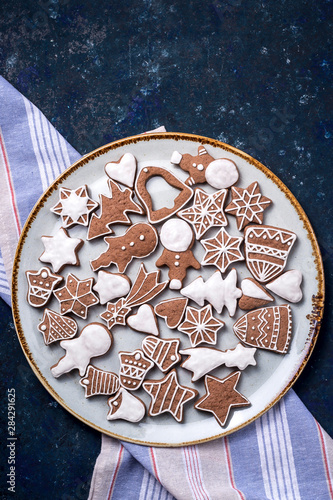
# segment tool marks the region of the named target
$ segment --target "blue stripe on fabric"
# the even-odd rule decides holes
[[[312,499],[331,500],[328,489],[320,442],[317,429],[316,422],[310,413],[304,406],[293,391],[289,391],[284,399],[289,426],[291,440],[301,499],[307,499],[310,495]]]
[[[129,451],[129,453],[133,455],[136,459],[139,462],[153,475],[155,474],[154,473],[151,461],[150,450],[148,446],[135,445],[130,443],[124,442],[122,442],[123,446]]]
[[[236,488],[241,491],[246,493],[246,500],[263,500],[267,498],[266,496],[261,469],[261,465],[255,423],[252,423],[245,428],[238,431],[228,437],[229,448],[231,456],[234,479]]]
[[[112,496],[112,500],[121,500],[133,498],[133,492],[139,492],[142,482],[144,474],[144,470],[142,467],[126,449],[123,449],[123,455],[122,460],[115,482]]]
[[[7,304],[11,306],[11,293],[9,285],[7,279],[6,273],[4,269],[4,265],[2,256],[1,252],[1,248],[0,251],[0,296]]]

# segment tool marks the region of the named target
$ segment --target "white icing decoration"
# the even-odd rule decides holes
[[[242,280],[241,284],[241,288],[244,296],[245,296],[262,300],[271,301],[273,300],[270,295],[267,294],[263,288],[259,287],[256,283],[251,280],[253,279],[246,278]]]
[[[120,388],[120,389],[116,396],[108,400],[108,404],[110,408],[110,410],[107,416],[107,420],[114,420],[121,419],[132,422],[138,422],[144,417],[145,411],[145,407],[142,401],[128,392],[124,388]],[[119,407],[118,406],[118,402],[114,400],[119,397],[120,393],[122,397],[121,404]],[[112,405],[119,408],[112,414]]]
[[[144,333],[155,335],[159,335],[159,331],[155,314],[152,306],[147,304],[143,304],[138,308],[137,313],[127,318],[127,324],[132,328],[137,331]]]
[[[228,309],[229,315],[232,317],[235,313],[237,306],[237,299],[241,297],[242,293],[240,289],[236,287],[237,279],[237,271],[233,268],[224,280],[223,279],[221,273],[217,270],[205,283],[202,277],[196,279],[186,287],[181,290],[182,295],[195,301],[199,306],[203,306],[206,299],[214,308],[218,313],[222,313],[224,305]]]
[[[122,297],[128,294],[130,290],[130,283],[128,279],[123,275],[110,273],[106,271],[100,270],[98,273],[98,279],[96,284],[94,285],[93,290],[97,291],[99,295],[101,304],[104,304],[117,298]]]
[[[76,249],[81,244],[82,240],[78,238],[72,238],[68,236],[65,230],[61,227],[54,236],[42,236],[42,240],[45,250],[39,258],[40,261],[52,264],[54,272],[59,271],[65,264],[77,265],[77,260]]]
[[[254,358],[257,349],[245,347],[239,343],[235,349],[230,349],[226,351],[222,351],[217,349],[211,348],[198,347],[185,349],[180,351],[181,354],[190,356],[182,363],[182,367],[193,372],[193,376],[192,381],[195,382],[203,376],[223,364],[228,367],[236,367],[239,369],[243,370],[250,365],[256,366],[256,362]]]
[[[169,288],[173,290],[180,290],[182,286],[182,282],[180,280],[176,279],[172,279],[169,284]]]
[[[48,277],[48,273],[45,271],[44,270],[41,274],[41,276],[44,280],[45,279]],[[41,283],[42,285],[42,282]]]
[[[267,288],[277,295],[284,299],[288,300],[289,302],[296,303],[300,301],[303,296],[301,288],[302,278],[302,273],[297,270],[291,270],[286,272],[280,276],[270,283],[266,284]]]
[[[125,153],[121,159],[119,163],[114,163],[110,162],[105,165],[105,171],[108,176],[112,179],[121,183],[131,188],[133,187],[134,183],[137,166],[136,158],[130,153]]]
[[[161,229],[160,238],[162,245],[168,250],[178,252],[182,252],[187,250],[190,246],[192,242],[193,238],[193,233],[191,227],[185,221],[178,219],[170,219],[164,223]]]
[[[64,340],[60,342],[60,346],[66,350],[66,355],[60,359],[58,363],[51,368],[52,375],[57,378],[63,374],[68,372],[76,368],[79,370],[80,376],[84,376],[88,365],[92,357],[103,355],[110,349],[112,342],[111,334],[109,332],[103,325],[96,323],[91,323],[84,327],[79,337],[69,340]]]
[[[73,190],[66,188],[60,188],[60,201],[50,210],[54,213],[61,216],[64,227],[66,228],[74,224],[80,224],[86,226],[88,225],[89,215],[98,205],[95,201],[89,198],[86,185],[85,185]]]
[[[231,186],[237,182],[239,175],[236,165],[230,160],[226,159],[218,159],[211,162],[206,169],[205,176],[208,183],[213,187],[217,189],[227,188]]]
[[[172,154],[170,162],[176,165],[179,165],[181,161],[182,157],[182,154],[177,151],[174,151]]]

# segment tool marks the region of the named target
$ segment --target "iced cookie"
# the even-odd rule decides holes
[[[193,191],[169,171],[163,168],[152,166],[142,168],[136,180],[135,190],[138,197],[147,211],[148,221],[154,224],[161,222],[168,218],[177,212],[189,201],[193,194]],[[173,206],[170,208],[166,206],[158,209],[154,210],[153,203],[150,193],[148,192],[147,185],[148,181],[154,177],[162,177],[166,183],[180,191],[174,200]]]
[[[40,307],[44,306],[48,302],[51,297],[53,291],[59,282],[60,283],[63,279],[63,277],[53,273],[47,267],[43,267],[37,271],[30,270],[26,271],[26,275],[28,286],[27,300],[30,305],[34,307]]]
[[[205,233],[209,229],[216,226],[220,227],[228,224],[223,208],[224,206],[227,190],[223,189],[212,194],[208,194],[203,190],[196,187],[195,192],[194,201],[191,207],[184,209],[177,213],[177,216],[190,223],[193,227],[197,239],[200,239]]]
[[[247,345],[254,347],[270,350],[278,353],[285,354],[288,350],[291,337],[292,325],[292,319],[290,305],[282,305],[280,306],[271,306],[251,311],[239,318],[233,326],[234,332],[238,339]]]
[[[243,294],[239,301],[239,307],[243,310],[251,310],[265,305],[274,300],[271,294],[268,293],[263,286],[260,285],[257,281],[252,278],[244,278],[241,283],[241,289]]]
[[[196,302],[198,305],[203,306],[206,299],[219,314],[223,311],[224,306],[227,308],[230,316],[234,316],[237,306],[237,300],[241,297],[242,293],[240,289],[236,287],[237,281],[237,273],[236,269],[232,269],[224,280],[223,279],[221,273],[217,271],[205,282],[201,276],[196,279],[186,287],[181,290],[181,294]]]
[[[293,303],[297,303],[301,300],[303,296],[301,288],[302,278],[302,273],[297,270],[291,270],[286,272],[267,284],[266,285],[267,288],[280,297]]]
[[[224,325],[225,323],[215,318],[212,313],[212,305],[208,305],[199,310],[199,309],[192,307],[187,307],[186,310],[185,319],[178,328],[178,330],[188,335],[192,346],[195,347],[201,343],[216,344],[217,338],[217,333]]]
[[[108,267],[113,263],[117,266],[120,273],[123,273],[133,258],[141,258],[146,257],[154,251],[158,243],[158,238],[157,231],[150,224],[144,223],[137,223],[129,228],[123,236],[113,236],[104,238],[104,240],[108,246],[107,250],[100,255],[97,259],[91,261],[91,266],[94,271],[96,271],[102,267]]]
[[[154,363],[145,357],[143,353],[139,348],[133,352],[125,352],[121,351],[118,353],[120,362],[120,369],[119,374],[120,384],[126,389],[131,391],[139,389],[148,371],[153,367]]]
[[[214,237],[201,240],[201,243],[205,249],[206,252],[201,265],[214,265],[223,273],[225,272],[229,265],[235,262],[245,260],[240,250],[240,246],[243,240],[243,237],[233,237],[228,234],[223,226]]]
[[[120,298],[117,302],[113,303],[109,302],[107,304],[106,310],[99,316],[107,323],[107,327],[109,330],[116,325],[120,325],[125,326],[126,324],[126,317],[132,309],[126,305],[126,301],[124,298]]]
[[[144,390],[151,396],[152,400],[149,409],[149,416],[156,416],[166,412],[170,413],[180,423],[183,419],[183,405],[198,395],[196,390],[183,386],[179,384],[176,370],[174,369],[163,378],[158,380],[148,380],[143,383]]]
[[[160,238],[161,242],[164,247],[163,253],[156,262],[157,267],[167,266],[169,269],[169,279],[171,280],[169,286],[172,289],[179,289],[182,287],[182,283],[186,276],[187,270],[190,266],[196,269],[200,269],[200,264],[195,258],[191,249],[194,242],[194,236],[191,227],[184,221],[177,219],[170,219],[164,223],[161,229]]]
[[[94,209],[98,207],[98,204],[88,196],[88,189],[86,185],[84,185],[76,189],[60,188],[59,201],[55,206],[51,208],[52,212],[60,216],[62,220],[62,224],[65,229],[76,224],[87,226],[89,221],[89,215]]]
[[[165,319],[168,328],[173,329],[178,327],[183,317],[188,302],[187,298],[178,297],[174,298],[168,299],[162,301],[156,305],[154,309],[156,314],[161,317]]]
[[[291,231],[276,227],[251,225],[246,227],[244,232],[245,238],[245,254],[247,266],[254,278],[261,283],[265,283],[273,279],[282,273],[286,265],[289,254],[296,240],[296,234]]]
[[[242,372],[236,371],[222,379],[210,375],[206,375],[205,380],[206,394],[198,400],[195,406],[196,409],[212,413],[218,422],[222,427],[226,424],[229,414],[232,408],[238,408],[248,406],[251,404],[248,399],[244,396],[236,389],[241,373]]]
[[[54,294],[59,301],[61,314],[65,314],[71,312],[86,320],[88,308],[99,303],[97,296],[92,291],[92,286],[95,279],[91,278],[80,280],[77,277],[70,273],[67,277],[65,286],[55,291]]]
[[[77,329],[77,325],[76,321],[71,318],[63,316],[47,308],[44,311],[42,321],[38,324],[37,328],[43,335],[45,344],[48,345],[56,341],[69,339],[75,336]]]
[[[136,159],[133,154],[129,153],[125,153],[117,162],[108,162],[105,166],[105,171],[108,176],[112,179],[133,189],[136,172],[137,167],[137,163]]]
[[[181,169],[189,173],[189,177],[186,181],[187,185],[191,186],[197,183],[202,183],[206,182],[213,187],[217,189],[228,188],[237,182],[239,175],[236,164],[232,161],[225,158],[215,159],[210,155],[208,153],[204,146],[199,146],[197,156],[193,156],[189,154],[182,154],[177,151],[174,151],[171,158],[171,164],[179,165]]]
[[[102,324],[96,323],[90,323],[83,328],[79,336],[79,337],[69,340],[64,340],[60,342],[60,346],[66,350],[66,354],[58,362],[58,363],[51,367],[51,373],[56,378],[74,369],[78,369],[82,378],[85,374],[91,358],[105,354],[110,348],[112,344],[112,337],[110,332]]]
[[[179,339],[160,339],[152,336],[148,336],[143,340],[142,345],[142,349],[146,356],[153,361],[160,370],[165,373],[181,360],[181,357],[178,352],[180,341]]]
[[[257,350],[256,348],[244,347],[240,342],[235,348],[224,351],[209,347],[203,347],[189,348],[181,350],[180,354],[188,356],[188,357],[181,365],[183,368],[193,372],[192,382],[196,381],[206,374],[223,364],[228,367],[236,367],[240,370],[244,370],[250,365],[257,365],[254,356]]]
[[[41,237],[44,247],[44,251],[39,258],[40,262],[50,263],[55,273],[59,272],[67,265],[73,265],[78,266],[80,263],[78,256],[78,252],[84,243],[82,239],[70,237],[66,229],[61,227],[55,234],[54,236],[43,236]]]
[[[99,296],[100,302],[103,305],[110,301],[123,296],[127,295],[130,290],[131,285],[131,281],[126,275],[122,274],[107,272],[109,271],[100,270],[98,273],[97,283],[93,286],[93,290],[97,292]]]
[[[120,223],[118,224],[131,225],[131,220],[127,214],[130,213],[143,214],[142,208],[132,200],[134,194],[133,191],[127,188],[121,189],[118,184],[109,179],[108,181],[108,185],[111,196],[109,197],[102,194],[99,196],[101,209],[99,215],[93,214],[90,223],[87,238],[87,240],[91,240],[95,238],[114,233],[110,225]]]
[[[261,224],[263,223],[263,211],[268,208],[273,201],[262,195],[260,192],[259,186],[257,182],[254,182],[245,189],[238,187],[231,187],[232,201],[226,208],[224,211],[236,217],[238,231],[241,230],[250,223]]]
[[[115,396],[108,399],[108,405],[110,409],[106,418],[110,421],[120,419],[135,423],[141,421],[145,414],[145,406],[143,402],[137,397],[127,391],[121,387]]]
[[[85,376],[80,380],[80,384],[85,390],[85,397],[87,398],[98,395],[111,395],[117,392],[120,386],[119,382],[119,378],[116,374],[97,368],[92,365],[89,365]]]
[[[159,331],[157,319],[155,314],[154,309],[150,304],[142,304],[138,309],[136,314],[132,315],[127,318],[127,324],[133,329],[141,333],[150,334],[158,336],[159,335]]]

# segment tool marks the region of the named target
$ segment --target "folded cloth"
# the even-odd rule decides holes
[[[232,435],[206,443],[178,448],[154,448],[127,443],[102,435],[102,448],[94,469],[89,496],[90,500],[118,499],[187,500],[244,499],[248,500],[277,499],[298,499],[315,500],[333,499],[333,441],[310,414],[291,389],[284,398],[269,411],[250,425]],[[10,305],[10,280],[16,245],[23,225],[29,213],[42,193],[57,176],[80,156],[53,127],[41,112],[0,76],[0,190],[2,197],[0,209],[0,296]]]

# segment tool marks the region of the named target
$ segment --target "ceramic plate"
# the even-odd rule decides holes
[[[274,405],[294,383],[307,361],[316,341],[323,309],[324,293],[323,267],[316,239],[307,217],[297,201],[283,183],[269,170],[248,155],[230,146],[208,138],[186,134],[160,133],[132,137],[109,144],[85,156],[65,171],[42,196],[31,213],[21,235],[14,264],[12,292],[14,317],[19,339],[26,356],[37,377],[56,400],[75,416],[94,428],[112,436],[136,443],[160,446],[175,446],[206,441],[220,437],[247,425]],[[46,347],[37,326],[42,318],[44,308],[33,308],[27,302],[27,285],[25,270],[39,270],[43,265],[38,259],[43,252],[42,235],[52,236],[61,227],[61,219],[49,210],[59,201],[59,187],[74,189],[84,184],[89,186],[90,197],[99,202],[99,193],[108,194],[104,167],[107,162],[115,162],[128,151],[137,158],[139,170],[147,166],[159,166],[169,169],[184,182],[189,175],[169,161],[174,150],[195,155],[201,143],[214,158],[229,158],[237,164],[240,174],[237,186],[245,188],[254,181],[258,181],[262,193],[274,202],[264,215],[265,224],[292,230],[297,234],[297,240],[289,256],[286,269],[299,269],[303,275],[303,300],[291,305],[293,320],[292,340],[287,354],[283,355],[260,349],[255,353],[256,366],[249,366],[243,371],[237,389],[249,399],[252,405],[231,412],[225,427],[221,427],[210,413],[195,410],[191,403],[184,406],[184,421],[180,425],[168,412],[156,417],[146,417],[136,425],[123,420],[109,421],[105,418],[108,412],[107,396],[85,398],[78,371],[74,370],[56,379],[49,370],[66,353],[57,342]],[[118,374],[119,368],[118,351],[131,351],[140,348],[144,335],[122,326],[115,326],[112,330],[114,342],[110,352],[92,361],[95,366]],[[79,253],[81,266],[66,266],[61,274],[73,273],[79,278],[98,277],[90,268],[89,261],[107,248],[103,238],[86,242],[87,229],[83,226],[74,226],[68,230],[71,236],[82,238],[85,242]],[[231,319],[225,307],[221,315],[214,312],[215,317],[226,323],[218,335],[217,348],[224,350],[234,348],[239,343],[231,327],[244,312],[239,309]],[[169,202],[169,186],[159,178],[151,179],[148,188],[153,198],[154,207],[158,208]],[[189,337],[177,330],[169,330],[162,318],[158,318],[161,338],[180,338],[182,349],[190,347]],[[203,380],[191,384],[191,372],[178,366],[177,370],[181,384],[197,388],[201,397],[205,392]],[[103,322],[99,316],[106,307],[99,305],[89,309],[87,321],[74,316],[80,330],[89,322]],[[184,283],[188,284],[200,275],[206,280],[217,269],[213,266],[202,266],[200,272],[190,268]],[[162,254],[162,248],[160,243],[154,253],[143,261],[148,271],[154,270],[156,258]],[[243,261],[234,265],[238,273],[238,287],[243,278],[251,276]],[[240,237],[234,216],[228,215],[227,233]],[[133,259],[126,272],[134,282],[141,260]],[[223,378],[233,370],[222,366],[213,371],[213,375]],[[202,245],[196,241],[193,252],[200,261],[205,253]],[[154,299],[153,304],[179,293],[166,289],[161,296]],[[150,397],[141,387],[137,394],[149,407]],[[59,302],[53,297],[47,307],[59,312]],[[149,378],[162,378],[162,373],[155,367],[149,374]],[[161,271],[160,281],[168,280],[168,270],[164,267]],[[129,214],[133,222],[143,221],[143,216]],[[123,234],[128,226],[115,227],[116,234]],[[211,237],[219,228],[211,228],[203,238]],[[276,296],[274,305],[287,303]],[[110,270],[117,273],[117,268],[112,264]],[[204,186],[210,193],[212,188]],[[194,302],[189,305],[199,307]]]

